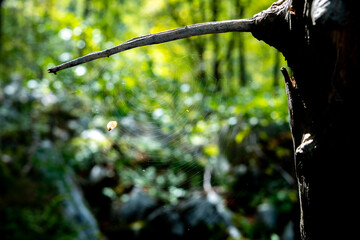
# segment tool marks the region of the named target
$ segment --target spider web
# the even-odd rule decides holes
[[[225,93],[221,91],[216,91],[213,86],[216,79],[208,72],[206,86],[201,85],[195,72],[198,56],[193,54],[187,57],[171,56],[171,61],[159,64],[153,63],[153,68],[171,72],[172,78],[162,76],[158,73],[150,74],[139,67],[134,67],[133,63],[126,64],[119,72],[118,77],[108,76],[107,79],[114,89],[111,96],[103,90],[101,94],[103,99],[107,99],[106,105],[100,108],[94,104],[92,111],[96,117],[101,116],[103,126],[102,130],[112,141],[119,142],[125,141],[133,142],[136,146],[140,159],[146,159],[146,166],[142,165],[141,174],[146,174],[147,167],[153,167],[162,169],[171,166],[175,172],[183,173],[187,179],[180,181],[182,186],[188,183],[199,186],[203,183],[203,170],[205,166],[212,165],[218,160],[216,156],[209,156],[203,152],[203,147],[209,144],[215,146],[217,142],[217,133],[220,129],[222,120],[225,120],[225,124],[236,124],[236,118],[219,114],[218,110],[225,112],[226,108]],[[105,126],[108,121],[118,121],[118,127],[110,132],[107,132]],[[136,84],[141,83],[141,85],[126,87],[129,83],[128,77],[138,77]],[[105,76],[108,68],[106,63],[102,63],[100,74]],[[125,107],[129,110],[126,114],[120,109]],[[217,107],[211,108],[211,102],[216,102]],[[116,62],[117,59],[110,59]]]

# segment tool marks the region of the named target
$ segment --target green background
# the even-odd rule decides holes
[[[209,233],[208,239],[281,239],[287,226],[297,224],[297,194],[293,168],[291,135],[289,131],[286,95],[279,68],[287,65],[282,55],[274,49],[257,40],[249,33],[231,33],[203,36],[135,49],[58,72],[57,76],[47,73],[47,68],[86,54],[112,47],[134,37],[201,22],[251,17],[271,5],[272,1],[153,0],[107,0],[65,0],[61,1],[43,0],[1,0],[0,55],[0,239],[81,239],[84,232],[98,239],[143,239],[142,233],[153,229],[145,215],[125,220],[116,213],[133,197],[134,189],[139,189],[159,207],[175,207],[199,195],[204,202],[214,193],[220,200],[216,203],[230,213],[232,224],[242,235],[231,235],[222,224],[205,222],[204,232]],[[70,213],[69,206],[88,209],[90,225],[82,224]],[[261,220],[261,208],[274,209],[274,226]],[[108,133],[106,124],[113,120],[118,122],[118,127]],[[211,176],[211,187],[207,186],[206,176]],[[78,193],[82,196],[80,206],[76,199]]]

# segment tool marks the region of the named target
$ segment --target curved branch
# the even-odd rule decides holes
[[[288,28],[286,18],[289,8],[291,0],[279,0],[270,6],[270,8],[257,14],[253,18],[247,19],[242,19],[210,22],[191,25],[161,32],[133,38],[117,46],[101,51],[95,52],[48,69],[48,72],[56,74],[58,71],[72,67],[101,58],[108,57],[114,54],[134,48],[144,46],[162,43],[201,35],[222,33],[231,32],[250,32],[257,38],[277,48],[284,53],[286,49],[281,47],[282,45],[287,46],[287,41],[285,37],[288,33]]]
[[[48,72],[56,74],[58,71],[72,67],[101,58],[108,57],[114,54],[134,48],[149,45],[157,44],[201,35],[221,33],[230,32],[250,32],[254,29],[255,21],[252,17],[251,19],[244,19],[221,21],[202,23],[196,24],[152,34],[136,37],[127,41],[126,41],[119,45],[105,50],[92,53],[87,55],[48,69]]]

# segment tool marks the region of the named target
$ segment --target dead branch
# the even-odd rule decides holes
[[[257,14],[252,18],[210,22],[196,24],[157,33],[136,37],[112,48],[92,53],[82,57],[69,61],[57,66],[48,69],[48,72],[56,74],[58,71],[72,67],[101,58],[108,57],[114,54],[138,47],[157,44],[202,35],[232,32],[252,32],[257,39],[270,31],[271,30],[266,30],[268,25],[276,19],[282,19],[279,21],[284,21],[284,13],[287,9],[287,0],[280,0],[272,4],[270,8]]]
[[[152,34],[136,37],[127,41],[126,41],[119,45],[102,51],[91,53],[87,55],[48,69],[49,73],[54,73],[55,75],[58,71],[72,67],[101,58],[108,57],[114,54],[138,47],[162,43],[201,35],[221,33],[230,32],[249,32],[253,29],[254,21],[253,19],[241,19],[237,20],[234,20],[211,22],[196,24]]]

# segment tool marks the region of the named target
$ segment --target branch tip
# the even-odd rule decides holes
[[[49,68],[48,71],[48,73],[53,73],[55,76],[57,73],[57,71],[52,68]]]

